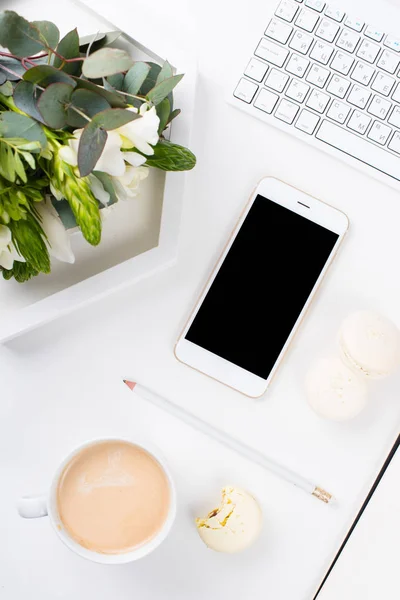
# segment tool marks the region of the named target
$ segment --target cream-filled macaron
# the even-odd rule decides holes
[[[400,364],[400,332],[394,323],[387,318],[374,312],[365,310],[353,313],[344,320],[339,331],[339,344],[342,358],[350,368],[369,378],[379,378],[387,376],[395,370]]]
[[[228,485],[222,491],[222,499],[220,507],[211,511],[206,518],[197,518],[196,523],[200,537],[208,547],[218,552],[233,553],[239,552],[250,546],[259,535],[262,525],[262,514],[261,509],[255,498],[245,491]]]
[[[364,378],[350,369],[337,357],[318,359],[311,367],[306,376],[305,384],[308,401],[312,409],[320,416],[332,420],[341,421],[352,419],[362,411],[366,404],[367,396],[367,386]]]

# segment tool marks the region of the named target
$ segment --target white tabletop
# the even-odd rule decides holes
[[[203,42],[198,45],[199,83],[192,148],[198,156],[198,166],[188,178],[178,265],[131,288],[0,348],[1,401],[0,406],[0,470],[4,477],[0,502],[0,565],[0,597],[11,600],[27,597],[49,600],[73,598],[165,600],[216,600],[229,592],[230,599],[268,597],[268,568],[282,581],[282,591],[271,596],[276,600],[305,600],[302,573],[315,568],[315,585],[357,511],[364,494],[398,429],[400,410],[397,394],[399,375],[372,386],[370,403],[363,416],[351,423],[339,425],[319,420],[307,407],[303,387],[304,372],[315,357],[331,352],[340,320],[354,309],[371,307],[400,322],[398,274],[400,203],[396,192],[321,153],[229,107],[223,99],[229,70],[236,60],[243,62],[242,42],[259,34],[258,11],[262,17],[275,2],[255,0],[243,10],[234,8],[232,2],[206,0],[192,10],[184,0],[171,3],[156,2],[154,11],[163,22],[164,35],[188,36],[197,29]],[[350,234],[322,287],[275,383],[263,401],[254,402],[176,362],[171,349],[191,307],[256,181],[269,173],[347,212],[351,222]],[[169,539],[153,555],[133,565],[111,568],[86,562],[65,549],[44,520],[25,522],[16,515],[15,500],[20,494],[45,490],[62,455],[86,439],[115,434],[145,437],[160,445],[171,464],[176,478],[180,502],[177,523]],[[391,490],[381,496],[380,508],[369,513],[367,534],[350,544],[321,593],[320,600],[376,600],[380,582],[384,579],[387,592],[398,587],[398,574],[389,559],[396,554],[395,536],[389,535],[399,509],[393,498],[400,490],[398,460]],[[314,478],[337,494],[342,502],[336,513],[250,464],[135,398],[120,381],[130,373],[138,380],[231,433],[246,440],[305,475]],[[225,557],[204,549],[193,526],[193,517],[212,507],[223,484],[230,482],[248,488],[260,499],[266,520],[260,543],[243,556]],[[118,25],[128,22],[133,35],[135,12],[145,2],[88,0]],[[383,523],[386,533],[376,544],[376,556],[362,552],[370,530],[374,535]],[[320,558],[303,552],[311,540],[318,539]],[[296,568],[288,572],[284,568],[289,555]],[[324,552],[324,527],[330,551]],[[303,591],[296,598],[296,580]],[[354,570],[363,574],[349,581]]]

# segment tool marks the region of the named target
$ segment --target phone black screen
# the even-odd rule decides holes
[[[335,233],[258,194],[188,331],[186,339],[266,380],[301,312],[339,236]]]

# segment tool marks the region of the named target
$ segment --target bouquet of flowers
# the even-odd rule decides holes
[[[174,74],[169,63],[134,62],[126,51],[113,46],[120,32],[100,33],[80,40],[76,28],[60,39],[58,27],[50,21],[28,21],[13,11],[0,12],[0,113],[0,268],[4,278],[24,282],[40,273],[50,273],[51,257],[74,263],[68,234],[59,215],[67,209],[89,244],[100,244],[102,224],[100,208],[136,195],[140,183],[148,174],[150,166],[172,172],[194,168],[196,160],[190,150],[168,141],[162,134],[181,110],[174,109],[172,91],[184,75]]]

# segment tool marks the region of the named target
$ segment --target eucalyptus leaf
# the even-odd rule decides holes
[[[57,47],[57,53],[67,59],[76,58],[80,57],[79,40],[77,29],[75,28],[68,33],[62,38]],[[65,63],[63,67],[63,71],[71,75],[80,75],[82,63],[77,61],[78,62]],[[53,65],[58,68],[61,66],[63,61],[58,57],[54,55]]]
[[[181,109],[174,109],[170,114],[167,123],[167,125],[171,123],[173,119],[174,119],[181,113]]]
[[[89,175],[95,167],[103,151],[107,138],[107,132],[92,120],[85,127],[80,138],[78,150],[78,165],[81,177]]]
[[[111,108],[98,113],[94,116],[92,121],[98,126],[106,130],[112,130],[121,127],[126,124],[138,118],[141,118],[139,114],[129,110],[117,108]]]
[[[33,67],[26,71],[23,77],[24,80],[44,87],[56,83],[64,83],[74,87],[76,86],[76,81],[66,73],[50,65],[39,65],[34,67]]]
[[[41,93],[32,83],[25,81],[20,81],[16,86],[14,91],[13,98],[15,105],[23,112],[44,124],[45,122],[37,108],[37,101]]]
[[[162,100],[170,94],[170,93],[181,80],[184,75],[180,74],[169,78],[164,80],[149,91],[147,95],[147,99],[157,106]]]
[[[117,73],[108,77],[104,81],[103,79],[103,83],[108,83],[113,89],[118,90],[122,90],[123,88],[124,81],[124,77],[123,73]]]
[[[159,64],[151,62],[147,62],[148,65],[150,65],[150,70],[146,78],[139,91],[140,95],[146,96],[151,89],[156,85],[157,78],[162,68]]]
[[[2,85],[5,81],[6,83],[7,77],[4,71],[0,71],[0,85]]]
[[[88,117],[92,117],[96,114],[109,108],[110,106],[106,99],[97,93],[84,89],[76,89],[73,93],[71,99],[71,105],[76,108],[85,113]],[[88,120],[79,115],[71,106],[68,110],[67,120],[68,126],[80,128],[86,126]]]
[[[162,170],[169,171],[183,171],[192,169],[196,163],[196,157],[190,150],[186,148],[163,139],[160,139],[156,146],[154,146],[154,154],[151,156],[146,156],[146,165],[156,167]]]
[[[6,74],[6,79],[13,81],[17,81],[21,79],[26,71],[26,69],[22,66],[21,61],[6,57],[0,57],[1,72]]]
[[[172,67],[168,61],[165,61],[158,75],[156,80],[156,84],[158,84],[167,79],[171,78],[173,75],[173,71]]]
[[[109,206],[119,201],[112,182],[112,178],[107,173],[100,171],[93,171],[93,175],[95,175],[101,182],[104,188],[110,195],[110,200],[107,206]]]
[[[4,84],[0,85],[0,94],[2,94],[7,97],[10,96],[14,95],[13,94],[14,89],[12,84],[11,81],[6,81]]]
[[[21,138],[24,140],[40,142],[40,146],[44,148],[47,144],[47,138],[40,124],[28,116],[9,111],[0,114],[0,136],[6,138]]]
[[[56,129],[62,129],[67,123],[67,110],[72,94],[74,88],[70,85],[66,83],[53,83],[48,86],[41,96],[38,102],[38,110],[49,127]]]
[[[94,79],[104,77],[115,74],[115,73],[127,71],[133,65],[133,60],[126,51],[115,48],[102,48],[92,54],[83,61],[82,72],[84,76],[90,79]]]
[[[107,100],[109,104],[113,107],[118,108],[123,108],[127,106],[125,100],[116,92],[112,92],[103,88],[98,86],[92,82],[85,79],[79,78],[74,78],[78,88],[82,89],[86,89],[93,92],[97,93]]]
[[[38,29],[40,34],[40,38],[46,46],[50,48],[55,49],[59,41],[60,37],[60,33],[58,27],[53,23],[49,21],[33,21],[32,24],[34,26]]]
[[[85,53],[90,43],[93,42],[91,49],[93,52],[111,44],[118,39],[121,35],[122,31],[111,31],[111,32],[95,34],[85,36],[79,40],[80,50]]]
[[[137,95],[140,89],[149,73],[151,68],[150,65],[145,62],[138,61],[132,66],[126,74],[123,84],[123,91],[135,95]]]
[[[156,110],[158,116],[160,120],[158,131],[159,135],[163,132],[167,124],[170,115],[171,109],[170,103],[168,98],[164,98],[164,99],[161,103],[157,105]]]
[[[39,30],[25,19],[13,11],[6,10],[0,14],[0,45],[9,49],[11,53],[20,56],[25,57],[36,54],[42,50],[44,45],[41,39]]]
[[[79,38],[79,44],[80,52],[85,53],[87,48],[92,44],[93,47],[97,42],[100,42],[105,39],[106,35],[106,34],[101,32],[97,32],[97,33],[84,36]]]

